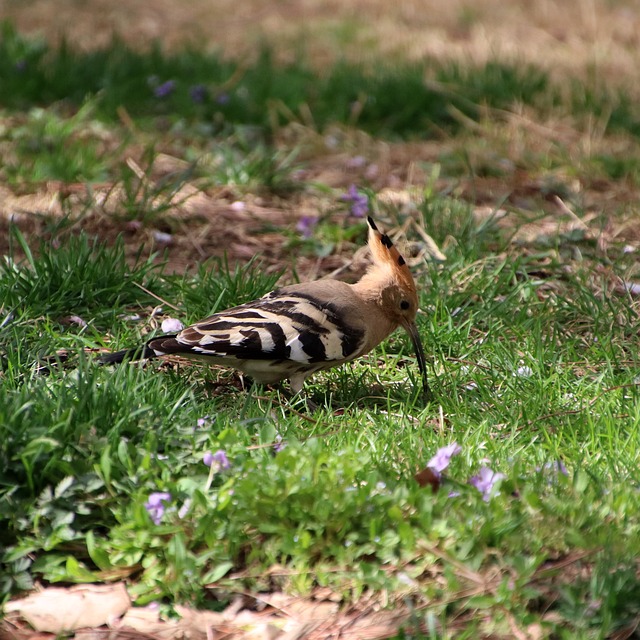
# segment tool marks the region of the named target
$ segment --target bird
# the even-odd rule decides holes
[[[168,355],[179,355],[238,370],[260,384],[273,385],[288,379],[293,394],[301,393],[306,378],[319,371],[338,366],[369,353],[400,326],[410,335],[423,383],[423,392],[429,395],[425,356],[421,339],[416,323],[418,300],[416,285],[408,266],[388,235],[379,230],[373,219],[368,216],[368,245],[372,258],[372,264],[358,282],[351,284],[330,278],[280,287],[258,299],[214,314],[173,334],[154,337],[141,346],[103,355],[99,358],[100,364],[116,364],[128,360],[150,359]]]

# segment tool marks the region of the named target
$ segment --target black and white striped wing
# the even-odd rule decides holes
[[[321,300],[308,293],[276,290],[260,299],[216,314],[185,329],[174,337],[157,338],[149,342],[149,346],[159,355],[171,353],[218,358],[228,361],[237,360],[268,360],[276,362],[292,362],[308,365],[343,362],[357,356],[364,342],[364,328],[356,327],[346,321],[344,312],[330,302]]]

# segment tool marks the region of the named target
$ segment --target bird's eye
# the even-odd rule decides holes
[[[407,310],[410,308],[410,304],[408,301],[404,300],[400,302],[400,308],[403,310]]]

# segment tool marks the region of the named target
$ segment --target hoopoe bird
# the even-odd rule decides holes
[[[119,363],[126,359],[145,359],[174,354],[236,369],[262,384],[274,384],[288,379],[293,393],[301,392],[306,378],[318,371],[338,366],[368,353],[399,327],[403,327],[411,338],[422,378],[424,391],[428,393],[425,355],[415,320],[418,309],[418,297],[415,283],[407,264],[388,236],[378,229],[373,219],[369,217],[368,245],[374,262],[355,285],[329,278],[279,288],[254,301],[217,313],[174,334],[152,338],[144,346],[104,355],[99,360],[104,364]]]

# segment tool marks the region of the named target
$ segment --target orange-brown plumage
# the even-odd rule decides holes
[[[134,356],[146,358],[170,354],[179,354],[238,369],[261,383],[270,384],[288,378],[295,393],[301,391],[305,378],[317,371],[339,365],[368,353],[401,325],[412,339],[426,392],[428,391],[425,358],[415,320],[418,308],[418,297],[414,280],[404,259],[387,236],[379,230],[372,219],[368,217],[369,229],[368,245],[374,261],[365,275],[353,285],[332,279],[326,279],[282,287],[255,301],[217,313],[173,335],[153,338],[141,349],[127,350],[101,357],[103,363],[115,363]]]

